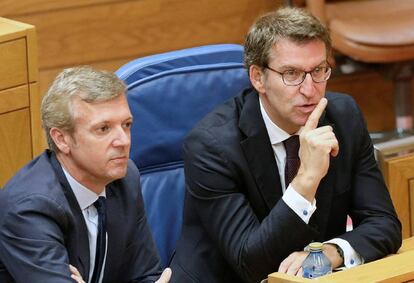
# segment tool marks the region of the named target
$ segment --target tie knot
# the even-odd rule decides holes
[[[283,140],[283,144],[284,144],[287,156],[287,158],[296,158],[298,157],[299,145],[300,147],[299,136],[297,135],[293,135],[284,141]]]
[[[106,198],[102,196],[100,196],[94,203],[95,208],[97,209],[98,213],[101,213],[105,211],[106,209]]]

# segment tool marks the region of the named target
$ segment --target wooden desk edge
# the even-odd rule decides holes
[[[367,281],[357,281],[360,282],[401,282],[414,279],[414,265],[410,264],[414,259],[414,237],[412,237],[404,240],[398,254],[388,256],[388,257],[346,270],[311,280],[314,282],[344,282],[358,278],[358,279],[365,278]],[[308,279],[275,272],[268,276],[268,283],[285,283],[312,282]],[[375,278],[369,278],[370,273]],[[385,270],[386,266],[389,270],[389,272]],[[375,270],[379,271],[374,274]]]

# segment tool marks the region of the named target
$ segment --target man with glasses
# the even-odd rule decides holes
[[[253,88],[230,100],[205,117],[188,136],[184,146],[186,193],[183,230],[171,266],[174,271],[172,282],[258,282],[274,271],[300,275],[302,263],[308,253],[303,249],[313,241],[325,242],[324,251],[334,268],[342,266],[350,267],[374,260],[397,251],[401,244],[401,226],[373,154],[372,144],[361,112],[352,98],[343,94],[325,93],[326,85],[331,73],[331,68],[328,61],[331,45],[328,31],[317,19],[300,9],[284,8],[258,19],[250,29],[245,42],[245,62]],[[353,219],[354,230],[346,232],[347,215]]]

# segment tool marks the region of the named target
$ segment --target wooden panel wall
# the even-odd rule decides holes
[[[40,100],[37,81],[38,75],[36,43],[36,34],[33,26],[28,25],[13,21],[9,19],[0,18],[0,138],[1,142],[0,153],[0,187],[3,187],[7,180],[19,169],[42,150],[42,131],[39,116]]]
[[[6,17],[35,25],[37,30],[38,40],[40,79],[40,92],[44,93],[52,80],[62,68],[76,65],[89,64],[99,68],[114,71],[127,62],[138,57],[161,52],[206,44],[221,43],[241,43],[248,28],[257,16],[277,8],[282,4],[283,0],[119,0],[27,0],[23,1],[3,0],[0,3],[0,16]],[[330,89],[349,93],[355,97],[365,114],[371,131],[390,130],[394,125],[392,103],[393,99],[391,83],[386,81],[374,73],[333,78],[328,85]]]
[[[395,126],[394,111],[393,103],[394,104],[393,86],[391,81],[384,78],[376,72],[372,71],[367,71],[367,72],[336,76],[332,77],[328,82],[327,88],[332,91],[347,93],[353,96],[364,114],[366,120],[370,131],[389,131],[393,130]]]
[[[124,0],[27,0],[23,1],[3,0],[0,3],[0,12],[2,16],[35,25],[38,33],[39,64],[40,72],[40,84],[41,94],[45,91],[51,81],[60,70],[65,67],[82,64],[90,64],[103,69],[115,70],[125,63],[138,57],[161,52],[206,44],[219,43],[241,43],[248,28],[255,18],[259,15],[280,6],[282,0]]]

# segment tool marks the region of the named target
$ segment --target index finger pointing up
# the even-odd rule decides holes
[[[304,126],[303,130],[308,131],[315,129],[317,126],[320,118],[327,105],[328,102],[326,98],[323,97],[319,102],[308,118],[308,119],[305,125]]]

